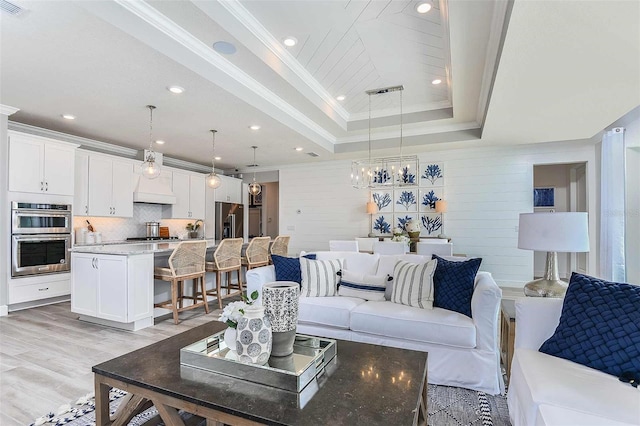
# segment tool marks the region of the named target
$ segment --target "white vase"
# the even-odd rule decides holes
[[[265,364],[268,360],[271,352],[272,340],[271,326],[268,317],[265,316],[263,306],[249,306],[244,309],[245,313],[240,319],[237,326],[236,349],[239,361],[247,364],[251,363],[261,365]]]
[[[273,342],[271,356],[286,356],[293,353],[293,346],[295,338],[298,317],[299,297],[299,286],[298,282],[282,281],[268,283],[263,286],[262,298],[265,309],[265,315],[269,318],[272,329],[272,336]]]
[[[235,328],[229,327],[225,330],[224,335],[224,339],[223,337],[224,342],[229,349],[230,350],[235,351],[236,349],[236,341],[237,331]]]

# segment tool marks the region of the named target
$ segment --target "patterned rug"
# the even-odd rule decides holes
[[[485,426],[510,426],[506,398],[500,395],[496,396],[488,395],[484,393],[460,388],[434,385],[428,385],[428,426],[460,426],[464,425]],[[62,406],[54,413],[50,413],[35,420],[31,425],[60,426],[95,426],[95,405],[93,392],[80,398],[74,403]],[[153,407],[133,418],[129,426],[141,426],[157,415],[157,411]],[[113,389],[110,393],[110,413],[114,413],[126,393],[118,389]],[[191,414],[182,412],[181,415],[187,424],[206,425],[204,419],[200,422],[196,421]]]

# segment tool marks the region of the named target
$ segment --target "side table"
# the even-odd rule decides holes
[[[512,359],[514,350],[514,345],[516,321],[515,314],[515,300],[511,299],[502,299],[501,304],[500,331],[500,350],[501,360],[506,370],[507,381],[509,379]]]

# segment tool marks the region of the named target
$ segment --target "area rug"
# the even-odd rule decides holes
[[[506,398],[500,395],[495,396],[484,393],[461,388],[433,385],[428,385],[428,426],[472,426],[510,426]],[[90,393],[67,405],[62,406],[57,410],[35,420],[31,425],[58,426],[95,426],[95,406],[94,395]],[[157,411],[153,407],[133,418],[129,426],[142,426],[157,415]],[[110,413],[113,414],[121,402],[125,392],[115,388],[110,391]],[[207,423],[203,420],[199,422],[191,414],[180,412],[186,424],[194,424],[202,426]]]

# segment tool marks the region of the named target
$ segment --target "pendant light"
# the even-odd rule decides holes
[[[146,105],[150,112],[150,131],[149,135],[150,141],[149,150],[145,154],[145,161],[141,165],[141,171],[143,176],[148,179],[154,179],[158,177],[161,172],[161,168],[159,164],[155,160],[155,153],[153,150],[153,132],[152,134],[153,126],[153,111],[156,107],[152,105]]]
[[[256,176],[255,167],[257,167],[256,160],[256,152],[257,146],[252,146],[252,147],[254,151],[254,160],[253,164],[254,170],[253,182],[248,186],[248,191],[251,195],[255,196],[261,193],[261,186],[260,184],[256,182]]]
[[[208,186],[214,189],[219,188],[222,182],[220,178],[215,171],[215,135],[217,132],[217,130],[213,129],[209,131],[212,133],[212,170],[210,174],[206,178]]]

